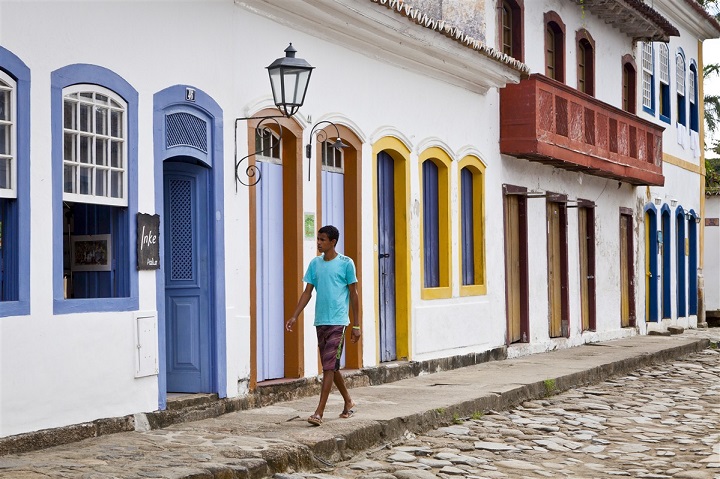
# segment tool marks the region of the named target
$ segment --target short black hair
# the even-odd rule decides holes
[[[339,239],[339,230],[334,226],[330,225],[326,225],[326,226],[321,227],[318,232],[318,234],[319,234],[323,233],[327,235],[329,240],[334,240],[337,242]]]

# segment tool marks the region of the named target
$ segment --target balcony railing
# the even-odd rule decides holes
[[[662,173],[662,127],[598,100],[566,85],[539,74],[534,74],[517,84],[509,85],[500,90],[500,145],[501,153],[544,163],[568,170],[582,171],[588,174],[615,179],[637,185],[661,186],[665,183]]]

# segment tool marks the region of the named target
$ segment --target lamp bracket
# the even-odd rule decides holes
[[[321,142],[328,140],[328,135],[324,128],[318,129],[319,126],[324,125],[328,125],[335,128],[337,141],[333,145],[334,148],[339,149],[348,147],[342,142],[339,130],[336,124],[328,120],[324,120],[315,124],[311,129],[309,137],[309,142],[305,147],[305,154],[308,161],[308,181],[310,181],[312,150],[312,144],[313,134]]]
[[[256,135],[262,136],[264,132],[270,130],[266,123],[270,120],[276,124],[278,129],[278,137],[272,136],[271,145],[264,150],[272,149],[282,141],[283,128],[277,118],[285,118],[285,115],[272,115],[268,116],[256,116],[237,118],[235,120],[235,150],[234,154],[235,170],[235,179],[236,193],[238,190],[238,182],[248,187],[256,185],[261,179],[260,169],[254,164],[248,164],[244,171],[244,177],[240,178],[241,165],[244,161],[263,152],[262,145],[256,145],[257,150],[238,160],[237,157],[237,138],[238,122],[250,120],[260,120],[255,128]],[[247,182],[242,180],[245,177],[249,178]]]

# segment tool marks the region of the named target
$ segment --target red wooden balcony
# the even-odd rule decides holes
[[[517,84],[509,84],[500,91],[500,153],[544,163],[560,168],[618,180],[636,185],[662,186],[664,182],[662,171],[662,136],[664,128],[598,100],[566,85],[539,74],[534,74]]]

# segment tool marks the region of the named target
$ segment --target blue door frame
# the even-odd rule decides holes
[[[662,247],[662,273],[661,277],[662,285],[662,318],[672,318],[671,299],[671,260],[672,256],[671,239],[671,223],[670,208],[666,203],[661,210],[661,216],[662,238],[663,242]]]
[[[686,296],[686,272],[685,249],[685,214],[683,208],[678,206],[675,214],[676,216],[676,274],[677,278],[676,283],[677,292],[676,296],[677,302],[677,318],[684,317],[687,315]]]
[[[657,211],[654,205],[649,204],[644,207],[646,218],[648,222],[647,229],[646,248],[648,248],[646,271],[648,278],[646,296],[648,315],[645,321],[652,322],[658,322],[658,264],[657,257],[658,253],[657,226]]]
[[[223,111],[211,97],[201,90],[187,85],[175,85],[156,93],[153,98],[154,168],[155,211],[162,214],[164,210],[164,191],[163,182],[164,162],[172,158],[185,157],[208,168],[208,206],[211,254],[209,258],[212,268],[213,295],[209,300],[214,315],[212,332],[209,341],[212,345],[211,389],[221,397],[227,397],[226,313],[225,287],[224,226],[224,198],[223,131]],[[167,362],[165,294],[165,248],[162,240],[160,246],[160,270],[156,272],[156,300],[158,316],[158,354],[159,364],[158,387],[158,409],[165,410],[167,403]],[[205,133],[189,137],[190,141],[177,141],[176,137],[168,137],[168,129],[174,127],[173,119],[180,120],[190,117],[195,124],[206,125]],[[165,227],[161,216],[161,228]]]

